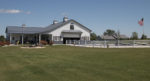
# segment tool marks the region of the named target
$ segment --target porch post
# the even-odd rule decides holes
[[[51,33],[51,39],[53,42],[53,35]]]
[[[11,33],[9,37],[10,43],[11,45],[11,39],[12,41]]]
[[[41,34],[39,34],[39,43],[40,45],[41,38]]]
[[[22,33],[22,46],[24,43],[24,35]]]
[[[49,42],[52,41],[52,38],[50,33],[49,36]]]

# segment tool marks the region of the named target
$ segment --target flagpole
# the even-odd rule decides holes
[[[143,28],[143,35],[145,35],[144,30],[144,25]]]

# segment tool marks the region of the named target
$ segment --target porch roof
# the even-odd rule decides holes
[[[6,32],[9,33],[23,34],[35,34],[40,32],[44,29],[41,27],[25,27],[13,26],[9,26],[6,28]]]

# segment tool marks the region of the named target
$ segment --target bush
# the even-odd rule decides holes
[[[143,34],[142,33],[141,39],[147,39],[147,36]]]
[[[53,45],[53,41],[51,41],[50,40],[49,45]]]
[[[0,40],[0,46],[4,46],[5,45],[3,41],[2,43]]]
[[[47,41],[42,40],[41,39],[40,44],[45,45],[49,44],[47,42]]]
[[[10,45],[10,42],[8,41],[3,42],[6,44],[4,45]]]
[[[5,40],[5,38],[2,34],[0,37],[0,41],[4,42]]]
[[[3,41],[5,42],[1,41],[0,42],[0,46],[9,45],[11,43],[8,41]]]
[[[132,32],[131,40],[132,39],[133,40],[137,40],[138,38],[138,33],[136,32]]]

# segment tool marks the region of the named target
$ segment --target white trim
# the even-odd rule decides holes
[[[10,34],[9,39],[10,41],[10,45],[12,41],[12,39],[11,34]]]
[[[39,43],[40,45],[41,38],[41,34],[39,34]]]

